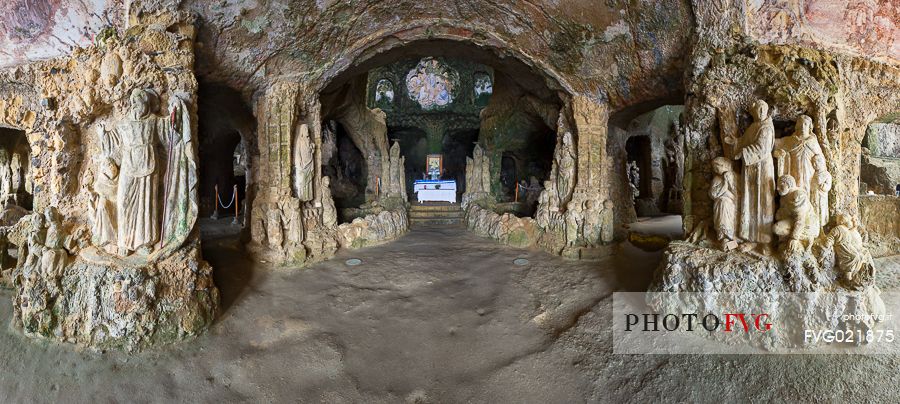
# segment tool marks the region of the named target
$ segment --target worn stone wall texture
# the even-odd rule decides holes
[[[889,196],[860,196],[859,201],[861,222],[868,232],[869,241],[868,245],[873,256],[880,256],[895,255],[900,249],[900,198]]]

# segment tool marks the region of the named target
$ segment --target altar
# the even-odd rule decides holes
[[[452,180],[416,180],[414,183],[414,192],[416,193],[418,202],[431,201],[444,201],[452,203],[456,203],[456,191],[457,193],[456,181]]]

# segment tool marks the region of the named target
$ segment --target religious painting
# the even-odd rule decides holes
[[[493,90],[492,87],[492,79],[486,72],[475,72],[473,76],[475,100],[475,104],[479,106],[486,106]]]
[[[900,59],[900,13],[896,1],[859,0],[745,0],[747,5],[745,16],[750,35],[761,42],[781,44],[795,42],[816,45],[822,45],[828,48],[872,57],[878,60],[896,61]]]
[[[430,178],[435,179],[439,178],[442,172],[442,154],[430,154],[426,156],[426,172]]]
[[[420,60],[416,67],[409,71],[406,77],[406,84],[409,97],[420,105],[423,109],[428,110],[446,106],[453,102],[453,95],[459,81],[459,73],[434,58],[427,57]]]
[[[376,82],[374,100],[375,98],[375,104],[380,107],[389,107],[393,104],[394,98],[394,89],[393,84],[390,80],[386,79],[382,79]]]

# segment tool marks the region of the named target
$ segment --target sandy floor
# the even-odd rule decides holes
[[[419,228],[392,244],[342,253],[334,259],[303,270],[272,272],[261,264],[248,262],[231,237],[205,241],[205,256],[214,264],[223,296],[223,313],[210,332],[192,342],[134,355],[74,351],[73,347],[26,340],[11,327],[0,327],[0,402],[339,402],[521,402],[552,403],[649,401],[660,398],[678,401],[720,402],[727,397],[756,401],[781,400],[790,401],[897,400],[900,358],[881,356],[625,356],[612,354],[611,293],[618,290],[639,291],[645,288],[661,255],[626,246],[622,255],[600,263],[569,262],[540,252],[509,249],[456,228]],[[889,268],[879,279],[895,289],[900,260],[887,261]],[[0,292],[0,322],[10,323],[10,290]],[[511,263],[518,256],[531,260],[523,267]],[[361,258],[363,265],[346,266],[348,258]]]

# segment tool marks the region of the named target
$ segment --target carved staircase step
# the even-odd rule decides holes
[[[463,221],[462,218],[454,218],[440,219],[418,218],[414,218],[410,217],[409,221],[411,225],[444,225],[442,226],[451,225],[462,225]]]

